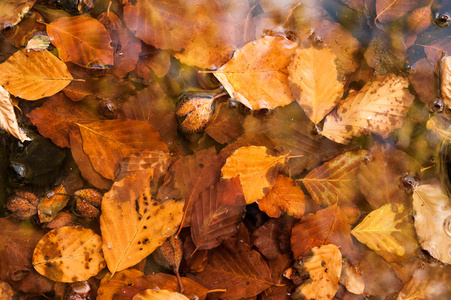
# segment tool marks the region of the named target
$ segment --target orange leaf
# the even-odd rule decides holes
[[[279,176],[275,184],[268,194],[262,199],[257,202],[260,209],[273,218],[277,218],[281,216],[284,211],[289,215],[294,217],[300,219],[304,213],[305,207],[305,203],[304,194],[301,189],[291,178],[280,175]]]
[[[137,294],[132,298],[135,300],[164,300],[168,299],[175,300],[189,300],[189,298],[180,293],[167,290],[163,289],[154,290],[152,289],[149,289]]]
[[[39,202],[38,207],[38,214],[40,222],[48,222],[54,219],[59,211],[65,207],[69,200],[69,196],[64,194],[66,194],[66,190],[62,184],[58,187],[50,192]],[[58,195],[62,194],[64,195]]]
[[[253,110],[266,109],[273,109],[279,106],[285,106],[294,101],[288,83],[287,72],[287,68],[293,54],[297,48],[297,44],[283,37],[279,37],[265,36],[265,37],[247,44],[235,52],[232,59],[213,73],[223,85],[231,97]]]
[[[108,65],[113,65],[113,49],[110,44],[111,40],[110,36],[105,28],[100,22],[93,18],[88,16],[75,16],[73,17],[63,17],[56,20],[47,25],[47,32],[58,51],[60,58],[64,61],[70,61],[87,68],[104,68]]]
[[[236,108],[231,107],[230,103],[220,102],[215,102],[214,114],[208,123],[204,131],[211,137],[216,141],[221,144],[229,143],[233,141],[241,135],[243,131],[242,124],[243,120],[243,116],[240,114],[238,114]]]
[[[7,90],[0,86],[0,127],[7,131],[22,142],[30,139],[23,130],[19,127],[14,110],[13,106],[10,99],[10,95]]]
[[[97,300],[109,300],[113,298],[114,294],[120,290],[123,286],[127,285],[131,285],[135,279],[144,275],[142,272],[135,269],[127,269],[116,273],[111,277],[105,277],[100,286],[97,292]]]
[[[175,233],[181,221],[182,215],[183,202],[177,202],[169,200],[161,204],[151,199],[151,193],[149,184],[150,173],[136,172],[134,174],[114,183],[110,191],[105,194],[102,201],[102,212],[100,218],[100,226],[103,238],[103,243],[102,247],[109,270],[113,273],[123,270],[136,264],[149,255],[169,237]]]
[[[18,24],[27,13],[33,6],[36,0],[5,0],[0,2],[0,30],[5,28],[14,26]]]
[[[122,159],[140,150],[159,150],[168,151],[166,144],[161,139],[158,133],[147,122],[125,119],[117,119],[113,120],[107,120],[82,123],[78,123],[83,141],[83,150],[89,157],[94,169],[107,179],[114,179],[120,163]],[[108,161],[107,165],[104,161]]]
[[[199,198],[194,205],[191,223],[191,234],[193,241],[199,250],[204,250],[211,249],[217,246],[224,240],[236,234],[238,224],[243,218],[245,211],[245,203],[243,194],[240,183],[238,178],[233,178],[220,181],[216,184],[205,190],[201,193]]]
[[[46,50],[40,51],[31,51],[23,49],[17,52],[0,65],[0,85],[3,85],[12,95],[28,100],[35,100],[51,96],[65,88],[71,81],[72,77],[64,63],[55,56]]]

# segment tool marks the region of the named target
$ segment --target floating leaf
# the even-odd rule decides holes
[[[306,114],[313,123],[319,123],[334,107],[343,94],[343,83],[337,80],[338,73],[335,63],[336,55],[327,48],[318,49],[314,47],[310,47],[305,49],[297,49],[291,62],[288,67],[288,80],[293,95],[295,99],[300,105]]]
[[[451,106],[451,56],[445,56],[442,61],[441,78],[441,93],[443,100],[446,105]]]
[[[430,184],[422,184],[414,191],[413,198],[413,207],[416,213],[414,224],[419,241],[423,249],[427,251],[435,258],[446,263],[451,264],[451,254],[449,250],[451,246],[451,206],[448,197],[441,186],[437,181]]]
[[[127,269],[116,273],[111,277],[105,277],[100,286],[97,292],[97,300],[108,300],[113,298],[114,294],[120,290],[123,286],[132,284],[135,279],[145,275],[141,271],[134,269]]]
[[[164,300],[168,299],[175,300],[189,300],[189,298],[177,292],[173,292],[168,290],[162,289],[155,290],[151,289],[147,289],[147,290],[137,294],[133,297],[133,300]]]
[[[0,65],[0,85],[3,85],[12,95],[28,100],[35,100],[51,96],[62,90],[71,82],[72,78],[71,74],[69,73],[65,64],[55,56],[46,50],[40,51],[31,51],[23,49],[16,52]]]
[[[102,252],[102,239],[90,229],[86,229],[80,226],[72,227],[69,226],[56,229],[49,232],[40,240],[35,249],[33,255],[33,266],[36,271],[52,280],[62,282],[73,282],[86,280],[95,275],[105,267],[105,263]]]
[[[292,56],[296,49],[297,44],[282,37],[277,37],[265,36],[259,40],[249,43],[234,53],[233,58],[215,72],[213,73],[223,85],[231,97],[253,110],[266,109],[273,109],[279,106],[284,106],[289,104],[294,101],[288,83],[287,72],[287,68]]]
[[[342,265],[341,262],[342,256],[338,247],[329,243],[328,245],[312,248],[312,255],[302,259],[302,264],[305,271],[309,275],[311,280],[298,287],[295,292],[295,296],[303,296],[307,299],[333,299],[339,288],[338,284],[341,274]]]
[[[267,195],[262,199],[258,201],[259,208],[266,213],[269,217],[276,218],[280,217],[284,212],[291,216],[300,219],[304,213],[305,209],[305,203],[304,194],[301,189],[291,178],[280,175],[279,176],[275,184]]]
[[[436,133],[439,138],[444,141],[451,141],[451,136],[450,119],[444,114],[436,114],[432,116],[431,116],[429,120],[427,121],[426,128]]]
[[[89,16],[74,16],[72,17],[63,17],[56,20],[47,25],[47,32],[52,42],[58,50],[59,56],[62,60],[66,62],[70,61],[83,67],[90,68],[104,68],[108,65],[113,65],[113,49],[110,43],[112,42],[110,36],[104,26],[97,20]]]
[[[238,177],[233,178],[220,181],[203,191],[194,205],[191,223],[191,235],[193,241],[199,250],[204,250],[211,249],[219,245],[222,241],[235,235],[237,231],[237,226],[244,216],[246,203],[245,202],[242,189]]]
[[[382,23],[386,23],[394,21],[398,19],[408,12],[420,7],[426,4],[425,0],[376,0],[376,11],[377,15],[376,20]]]
[[[407,79],[391,74],[384,77],[376,76],[373,81],[369,82],[358,92],[351,92],[347,98],[339,105],[336,112],[327,116],[321,134],[334,141],[347,144],[352,137],[360,135],[365,132],[377,133],[386,138],[391,131],[401,126],[409,108],[414,98],[407,89],[409,83]]]
[[[83,141],[83,150],[88,155],[93,166],[96,171],[106,178],[110,179],[114,179],[120,163],[122,159],[140,150],[161,150],[165,151],[169,150],[157,132],[147,123],[142,121],[123,119],[117,119],[115,120],[108,120],[78,123]]]
[[[364,220],[359,223],[351,232],[360,242],[366,245],[380,255],[386,260],[390,262],[402,262],[414,256],[416,250],[418,246],[413,226],[410,219],[409,211],[401,204],[396,204],[386,204],[367,215]]]
[[[151,199],[149,182],[150,174],[142,172],[135,172],[134,174],[114,183],[110,191],[105,194],[102,201],[100,224],[103,240],[102,247],[109,270],[113,273],[123,270],[136,264],[149,255],[169,237],[175,233],[181,221],[183,202],[177,202],[170,200],[160,204]]]
[[[246,204],[250,204],[264,197],[269,191],[271,187],[275,184],[280,167],[285,162],[286,156],[272,156],[267,153],[268,149],[263,146],[251,146],[249,147],[242,147],[236,150],[227,160],[225,164],[222,168],[222,178],[227,179],[239,175],[245,198]]]
[[[23,130],[19,127],[14,110],[14,108],[10,100],[10,96],[7,90],[0,86],[0,127],[7,131],[22,142],[30,139]]]
[[[48,192],[46,196],[42,199],[40,201],[38,205],[38,214],[40,222],[48,222],[54,219],[59,211],[65,207],[69,200],[69,196],[65,195],[66,191],[65,187],[62,185],[49,192]]]
[[[4,28],[11,27],[17,25],[33,6],[36,0],[5,0],[0,2],[0,27],[3,31]]]

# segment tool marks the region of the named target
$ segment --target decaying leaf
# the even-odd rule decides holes
[[[444,114],[436,114],[432,116],[431,116],[426,125],[426,128],[436,133],[439,138],[444,141],[449,141],[451,140],[451,136],[450,119]]]
[[[336,56],[330,49],[326,48],[318,49],[314,47],[310,47],[305,49],[297,49],[291,62],[288,67],[288,81],[293,95],[311,121],[316,124],[322,120],[334,107],[343,94],[343,82],[338,81],[338,72],[335,64]]]
[[[265,197],[258,201],[259,208],[272,218],[279,218],[284,212],[291,216],[300,219],[304,213],[305,209],[305,203],[304,194],[301,189],[291,178],[280,175],[279,176],[275,184],[270,191]]]
[[[36,0],[6,0],[0,2],[0,28],[2,29],[13,26],[17,25],[33,6]]]
[[[227,160],[225,164],[222,168],[222,178],[227,179],[239,175],[245,198],[246,204],[250,204],[264,197],[275,183],[277,178],[279,169],[285,162],[286,156],[272,156],[267,153],[268,149],[263,146],[252,146],[248,147],[242,147],[236,150]]]
[[[340,143],[349,143],[350,138],[366,133],[377,133],[385,137],[396,128],[401,127],[407,112],[414,98],[407,89],[409,83],[407,79],[392,74],[384,77],[380,77],[376,76],[373,81],[369,82],[358,92],[350,92],[349,96],[339,105],[336,112],[327,116],[321,134],[328,138]]]
[[[102,245],[102,238],[91,230],[80,226],[72,227],[68,226],[56,229],[49,232],[40,240],[35,249],[33,255],[33,266],[36,271],[52,280],[62,282],[73,282],[86,280],[95,275],[105,267],[105,261],[103,257],[101,245]]]
[[[382,23],[387,23],[396,20],[401,17],[408,12],[427,4],[426,0],[416,1],[418,0],[376,0],[376,11],[377,15],[376,20]]]
[[[19,127],[14,110],[14,108],[10,100],[10,95],[7,90],[0,86],[0,127],[7,131],[22,142],[30,139],[23,130]]]
[[[114,294],[120,290],[123,286],[127,285],[132,284],[135,279],[145,275],[141,271],[134,269],[127,269],[116,273],[111,277],[105,277],[100,286],[97,293],[97,300],[108,300],[113,298]]]
[[[347,259],[343,259],[342,262],[342,271],[341,275],[340,280],[339,279],[340,284],[344,285],[348,291],[354,294],[361,295],[363,295],[365,286],[365,284],[362,278],[357,269],[349,263]]]
[[[168,169],[170,164],[170,155],[166,152],[158,150],[154,151],[143,150],[137,153],[135,153],[127,157],[121,162],[120,166],[120,170],[117,175],[115,180],[117,181],[123,178],[136,172],[149,172],[151,180],[152,180],[156,183],[163,177],[165,173]]]
[[[251,109],[255,110],[264,109],[273,109],[279,106],[284,106],[289,104],[294,101],[288,83],[287,72],[287,68],[292,56],[296,49],[297,44],[283,37],[276,37],[266,36],[258,40],[247,44],[233,54],[233,58],[213,73],[223,85],[232,98],[240,102]]]
[[[338,284],[341,274],[342,266],[341,262],[342,256],[338,247],[332,244],[322,246],[313,248],[312,251],[312,255],[302,259],[302,264],[305,269],[305,272],[309,274],[311,280],[298,287],[295,292],[295,298],[298,293],[302,295],[307,299],[333,299],[338,290]]]
[[[65,186],[61,185],[50,192],[39,202],[38,207],[38,215],[41,222],[48,222],[54,219],[58,212],[65,207],[69,199],[69,195],[65,195],[66,191]]]
[[[191,233],[192,239],[198,250],[204,250],[211,249],[217,246],[224,240],[233,236],[237,231],[237,226],[244,216],[246,203],[245,202],[242,189],[238,177],[222,180],[203,191],[194,205],[191,223]]]
[[[177,202],[170,200],[160,204],[151,199],[151,193],[149,183],[151,174],[144,172],[136,172],[114,183],[112,188],[104,196],[102,203],[102,212],[100,218],[100,224],[103,240],[102,247],[109,270],[113,273],[123,270],[136,264],[150,254],[170,236],[176,232],[181,221],[182,215],[183,202]]]
[[[168,299],[175,300],[189,300],[189,298],[184,295],[177,292],[173,292],[168,290],[162,289],[155,290],[151,289],[147,289],[147,290],[137,294],[133,297],[133,300],[164,300]]]
[[[113,65],[113,49],[111,45],[111,38],[104,26],[100,22],[93,18],[88,16],[74,16],[72,17],[63,17],[56,20],[47,25],[47,32],[52,42],[58,50],[59,55],[62,60],[66,62],[70,61],[83,67],[90,68],[106,68],[107,65]]]
[[[451,56],[445,56],[442,61],[441,78],[441,93],[443,100],[445,104],[451,107]]]
[[[238,138],[243,132],[242,121],[243,123],[243,117],[241,114],[237,114],[236,108],[231,107],[230,103],[220,102],[215,104],[214,114],[208,123],[204,131],[211,137],[220,144],[229,143]]]
[[[64,63],[55,56],[46,50],[40,51],[31,51],[23,49],[18,51],[6,61],[0,64],[0,85],[4,86],[9,92],[15,96],[28,100],[35,100],[51,96],[65,88],[71,82],[72,77]]]
[[[403,262],[415,255],[418,244],[408,210],[401,204],[386,204],[367,215],[364,220],[359,223],[351,232],[360,242],[365,244],[386,260],[390,262]]]
[[[419,241],[423,249],[429,252],[435,258],[446,263],[451,264],[451,254],[449,250],[451,247],[451,208],[449,198],[446,194],[438,181],[430,184],[422,184],[414,191],[413,198],[413,207],[415,211],[415,220],[414,224]]]
[[[50,44],[50,39],[47,35],[41,34],[37,34],[31,39],[27,42],[26,49],[29,50],[40,51],[44,50],[48,48]]]

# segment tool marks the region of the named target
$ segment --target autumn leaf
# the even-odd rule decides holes
[[[9,92],[15,96],[28,100],[35,100],[51,96],[62,90],[71,82],[72,78],[71,74],[69,73],[65,64],[47,50],[39,51],[19,50],[0,65],[0,85],[4,86]]]
[[[343,259],[342,262],[342,271],[339,282],[346,287],[347,290],[352,293],[358,295],[363,295],[365,286],[365,284],[361,276],[358,271],[354,266],[349,263],[347,259]]]
[[[279,240],[281,236],[282,226],[281,222],[277,222],[278,219],[271,219],[261,226],[253,233],[252,237],[254,246],[257,247],[258,251],[267,258],[271,260],[276,259],[282,255],[282,250],[281,252],[280,245],[281,241]]]
[[[288,83],[287,72],[287,68],[292,56],[296,49],[297,44],[283,37],[276,37],[267,36],[247,44],[235,52],[231,60],[214,72],[214,74],[223,85],[232,98],[240,102],[251,109],[255,110],[264,109],[273,109],[279,106],[285,106],[294,101]]]
[[[451,233],[450,225],[451,207],[449,203],[449,198],[444,191],[442,186],[437,182],[433,182],[429,184],[422,184],[414,190],[413,199],[413,207],[415,211],[415,216],[414,223],[417,235],[422,248],[430,253],[431,256],[445,263],[451,264],[451,256],[449,250],[451,246]]]
[[[409,80],[414,88],[415,91],[418,95],[420,100],[425,104],[433,102],[433,100],[439,95],[436,95],[440,89],[437,84],[434,72],[435,68],[434,63],[431,63],[426,57],[419,60],[413,64],[413,72],[409,76]]]
[[[227,179],[240,175],[240,182],[245,196],[246,204],[250,204],[264,197],[269,191],[271,187],[275,184],[280,167],[285,163],[286,156],[272,156],[267,153],[268,149],[263,146],[252,146],[248,147],[242,147],[238,149],[227,159],[225,165],[221,168],[222,178]]]
[[[310,47],[305,49],[297,49],[291,62],[288,67],[288,81],[293,95],[311,121],[316,124],[322,120],[334,107],[343,94],[343,83],[337,80],[338,72],[335,64],[336,56],[329,48],[318,49],[314,47]]]
[[[434,132],[441,140],[445,141],[449,141],[451,140],[450,119],[444,114],[436,114],[432,116],[431,116],[427,122],[426,124],[426,128]]]
[[[169,150],[157,132],[147,123],[142,121],[123,119],[117,119],[115,120],[109,120],[78,123],[83,142],[83,150],[88,156],[95,170],[107,179],[114,179],[120,163],[122,159],[140,150],[161,150],[165,151]],[[104,161],[108,161],[107,165]]]
[[[366,245],[380,255],[386,260],[390,262],[403,262],[412,257],[413,257],[418,246],[413,226],[410,219],[409,211],[401,204],[392,204],[388,203],[373,211],[364,218],[351,232],[360,242]]]
[[[35,249],[33,255],[33,266],[36,271],[52,280],[62,282],[73,282],[86,280],[95,275],[106,266],[103,256],[101,247],[102,243],[102,238],[90,229],[86,229],[80,226],[72,227],[68,226],[56,229],[49,232],[40,240]]]
[[[441,76],[441,82],[440,89],[443,100],[446,105],[451,106],[451,56],[445,56],[443,59],[442,63]]]
[[[66,191],[65,186],[61,185],[52,191],[47,193],[45,197],[41,199],[38,205],[38,214],[40,222],[48,222],[54,219],[59,211],[65,207],[69,200],[69,196],[65,195]]]
[[[168,290],[162,289],[155,290],[151,289],[147,289],[147,290],[137,294],[132,298],[135,300],[164,300],[168,299],[179,300],[189,300],[189,298],[177,292],[173,292]]]
[[[279,176],[275,184],[270,191],[265,197],[258,201],[259,208],[266,213],[269,217],[276,218],[280,217],[284,212],[291,216],[300,219],[304,213],[305,207],[305,203],[304,194],[301,189],[291,178],[280,175]]]
[[[141,271],[134,269],[128,269],[115,273],[113,276],[104,278],[101,283],[97,293],[97,300],[108,300],[113,298],[114,294],[120,290],[123,286],[127,285],[132,284],[135,279],[145,275]]]
[[[243,123],[243,117],[241,114],[237,114],[237,109],[232,107],[231,107],[230,103],[220,102],[215,103],[214,113],[207,125],[204,131],[206,133],[216,141],[221,144],[230,143],[239,137],[243,132],[242,121]]]
[[[258,252],[250,249],[249,245],[240,242],[234,239],[229,239],[220,246],[209,253],[209,261],[204,271],[198,274],[190,276],[191,278],[209,289],[226,289],[225,292],[218,294],[219,297],[226,298],[231,300],[235,299],[248,298],[257,295],[269,287],[273,284],[270,271],[266,263]]]
[[[135,172],[134,174],[114,183],[110,191],[105,194],[102,201],[100,224],[103,240],[102,247],[109,270],[113,273],[123,270],[136,264],[150,254],[170,236],[176,232],[181,221],[183,202],[177,202],[170,200],[160,204],[151,199],[151,193],[149,184],[150,174],[142,172]]]
[[[110,36],[105,28],[100,22],[93,18],[88,16],[74,16],[72,17],[63,17],[56,20],[47,25],[47,32],[52,42],[58,50],[59,56],[65,62],[71,61],[78,65],[88,68],[97,68],[104,69],[108,65],[114,65],[113,54],[113,49],[110,44],[111,40]]]
[[[409,83],[407,79],[391,74],[384,77],[376,76],[372,81],[368,83],[358,92],[351,92],[348,96],[338,107],[336,112],[327,116],[321,134],[335,142],[347,144],[353,136],[358,136],[366,132],[377,133],[386,138],[390,132],[401,126],[408,110],[414,98],[407,89]]]
[[[191,220],[191,235],[193,241],[199,250],[204,250],[211,249],[219,245],[222,241],[235,235],[237,231],[237,226],[244,216],[246,203],[245,202],[242,189],[238,177],[222,180],[203,191],[194,205]]]
[[[377,15],[376,20],[382,23],[387,23],[396,20],[401,17],[408,12],[416,9],[422,6],[422,3],[427,4],[424,0],[420,1],[414,0],[376,0],[376,11]]]
[[[332,244],[322,246],[313,248],[312,251],[312,255],[302,259],[302,264],[305,269],[305,272],[309,274],[311,281],[305,283],[298,287],[294,293],[295,296],[299,296],[299,294],[303,296],[307,299],[333,299],[339,288],[338,284],[341,274],[342,267],[341,262],[342,256],[338,247]]]
[[[30,139],[23,130],[19,127],[14,110],[14,108],[10,100],[10,95],[7,90],[0,86],[0,127],[7,131],[22,142]]]
[[[6,0],[0,2],[0,27],[3,31],[4,28],[11,27],[17,25],[33,6],[36,0]]]

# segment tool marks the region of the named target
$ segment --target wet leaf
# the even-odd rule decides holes
[[[365,286],[365,284],[361,276],[358,272],[357,268],[356,268],[349,263],[346,259],[343,259],[342,264],[342,271],[339,282],[346,287],[347,290],[352,293],[358,295],[363,295]]]
[[[280,175],[279,176],[275,184],[270,191],[265,197],[258,201],[259,208],[272,218],[279,218],[284,212],[293,217],[300,219],[304,213],[305,209],[305,203],[304,194],[301,189],[291,178]]]
[[[334,53],[328,48],[318,49],[314,47],[310,47],[305,49],[297,49],[291,62],[288,67],[288,81],[293,95],[295,99],[300,105],[306,114],[313,123],[319,123],[334,107],[343,94],[343,83],[337,80],[338,75],[335,63],[336,57]],[[323,71],[328,69],[328,73]]]
[[[274,285],[265,290],[261,295],[263,300],[286,300],[290,299],[289,294],[290,294],[289,289],[288,280],[284,276],[285,271],[289,268],[292,262],[288,254],[280,254],[273,260],[268,261],[268,265],[271,271],[271,276],[273,280],[278,286]]]
[[[232,98],[240,102],[251,109],[255,110],[264,109],[273,109],[279,106],[285,106],[294,101],[288,83],[287,72],[287,68],[292,56],[296,49],[297,44],[282,37],[276,37],[267,36],[247,44],[233,54],[233,58],[213,73],[223,85]]]
[[[114,65],[113,54],[113,49],[110,44],[112,42],[110,36],[105,28],[100,22],[93,18],[88,16],[75,16],[71,17],[63,17],[56,20],[47,25],[47,32],[52,42],[58,50],[59,55],[62,60],[66,62],[70,61],[83,67],[90,68],[99,68],[104,69],[108,65]]]
[[[3,85],[12,95],[28,100],[35,100],[51,96],[62,90],[71,82],[72,78],[71,74],[69,73],[65,64],[55,56],[46,50],[38,51],[20,50],[15,53],[0,65],[0,85]]]
[[[239,137],[243,132],[242,121],[243,123],[243,116],[237,113],[237,109],[232,107],[227,103],[222,102],[218,103],[218,101],[215,105],[214,113],[207,125],[204,131],[211,137],[216,141],[221,144],[230,143]]]
[[[132,298],[135,300],[164,300],[168,299],[179,300],[189,300],[189,298],[177,292],[173,292],[168,290],[162,289],[155,290],[151,289],[148,289],[136,295]]]
[[[176,236],[169,236],[164,243],[153,252],[153,257],[157,263],[167,269],[171,270],[178,276],[178,272],[182,258],[183,254],[183,242]]]
[[[235,177],[230,179],[222,180],[203,191],[194,205],[191,223],[191,233],[192,239],[198,250],[207,250],[218,246],[222,241],[235,235],[237,231],[237,226],[244,216],[246,203],[245,202],[239,178]]]
[[[116,273],[111,277],[105,277],[100,286],[97,293],[97,300],[108,300],[113,298],[114,294],[120,290],[123,286],[132,284],[135,279],[144,275],[142,272],[135,269],[127,269]]]
[[[204,271],[198,274],[191,276],[191,278],[209,289],[226,289],[225,293],[215,294],[219,298],[235,299],[248,298],[259,294],[273,284],[269,267],[258,252],[250,249],[250,246],[235,239],[229,239],[219,247],[209,252],[209,261]]]
[[[333,299],[338,290],[338,282],[340,278],[342,265],[341,264],[342,256],[338,247],[329,243],[328,245],[312,248],[312,255],[305,258],[303,258],[303,266],[310,277],[311,281],[302,285],[296,289],[295,296],[298,292],[307,299]]]
[[[281,224],[274,219],[271,219],[258,228],[252,235],[253,241],[254,246],[256,246],[260,253],[264,255],[268,259],[272,260],[276,259],[282,255],[282,252],[280,248],[280,240],[279,240],[281,233]]]
[[[33,6],[36,0],[5,0],[0,3],[0,28],[2,29],[14,26],[18,24],[27,13]]]
[[[65,195],[66,191],[65,187],[62,185],[49,192],[48,192],[46,196],[39,201],[38,208],[38,214],[40,222],[48,222],[54,219],[59,211],[65,207],[69,200],[69,196]]]
[[[351,236],[351,229],[347,219],[343,212],[337,204],[335,204],[310,215],[304,216],[300,222],[294,226],[292,230],[291,243],[294,258],[297,259],[304,253],[316,247],[328,244],[333,244],[338,246],[341,248],[341,252],[346,256],[352,254],[354,248]]]
[[[434,0],[431,0],[429,4],[425,6],[415,9],[409,16],[407,22],[407,28],[414,33],[420,33],[426,29],[432,22],[432,15],[431,8],[433,1]]]
[[[44,50],[48,48],[51,42],[49,37],[46,35],[40,34],[42,35],[37,34],[39,35],[36,35],[31,39],[27,42],[26,49],[29,50],[40,51]]]
[[[451,134],[450,121],[448,117],[444,114],[436,114],[432,116],[431,116],[429,120],[427,121],[426,128],[436,133],[439,138],[444,141],[450,141],[451,139]]]
[[[415,221],[414,223],[417,235],[422,248],[427,251],[435,258],[446,263],[451,264],[451,254],[449,250],[451,246],[451,207],[449,203],[449,198],[441,186],[437,181],[429,184],[422,184],[414,191],[413,198],[413,207],[415,211]]]
[[[2,35],[3,37],[17,48],[22,49],[35,37],[40,36],[45,33],[45,25],[40,22],[44,22],[42,15],[36,11],[32,10],[25,14],[24,18],[19,23],[9,30],[3,30]],[[44,49],[40,49],[39,51]]]
[[[67,226],[56,229],[49,232],[40,240],[35,249],[33,255],[33,267],[41,274],[52,280],[62,282],[73,282],[86,280],[95,275],[105,267],[105,261],[103,257],[101,246],[103,241],[100,236],[96,234],[90,229],[86,229],[80,226],[72,227]]]
[[[252,146],[248,147],[242,147],[236,150],[227,160],[221,170],[222,174],[222,178],[227,179],[240,175],[240,182],[245,196],[246,204],[250,204],[264,197],[275,183],[277,179],[279,169],[285,162],[286,156],[272,156],[267,153],[268,149],[263,146]]]
[[[414,0],[376,0],[376,11],[377,15],[376,20],[382,23],[386,23],[394,21],[401,17],[408,12],[427,4],[425,0],[420,1]]]
[[[443,98],[444,103],[449,106],[451,106],[451,56],[445,56],[443,59],[442,63],[441,78],[441,94]]]
[[[117,181],[123,178],[136,172],[149,172],[151,180],[157,182],[163,177],[165,173],[168,169],[170,164],[170,155],[166,152],[158,150],[156,151],[147,151],[145,150],[131,155],[123,160],[120,165],[120,170],[115,180]]]
[[[409,107],[413,101],[414,97],[407,89],[408,85],[407,79],[393,75],[388,75],[384,77],[377,77],[372,81],[368,83],[358,92],[351,92],[347,98],[339,105],[336,112],[327,116],[321,134],[339,143],[348,143],[353,136],[358,136],[365,132],[381,134],[385,139],[394,129],[401,127]]]
[[[148,81],[152,81],[152,77],[154,74],[157,78],[161,78],[167,74],[170,68],[171,64],[169,51],[159,51],[156,53],[143,57],[142,56],[138,62],[137,69],[137,74],[143,78]]]
[[[149,255],[169,237],[175,233],[181,221],[183,202],[177,202],[170,200],[160,204],[151,199],[151,193],[149,184],[150,174],[142,172],[135,172],[134,174],[114,183],[112,188],[104,196],[102,202],[102,212],[100,218],[100,224],[103,240],[102,247],[109,270],[113,273],[123,270],[136,264]]]
[[[22,142],[30,139],[23,130],[19,127],[14,110],[13,106],[10,99],[10,95],[7,90],[0,86],[0,127],[7,131]]]
[[[390,262],[403,262],[413,257],[418,246],[418,244],[413,226],[410,218],[409,211],[401,204],[386,204],[381,207],[373,211],[364,218],[350,233],[362,243],[363,243]]]
[[[157,132],[147,123],[142,121],[123,119],[117,119],[115,120],[109,120],[78,123],[83,142],[83,150],[88,156],[95,170],[107,179],[114,179],[120,163],[122,159],[140,150],[161,150],[165,151],[169,150]],[[110,162],[105,165],[105,161]]]
[[[413,72],[409,75],[409,79],[411,83],[419,97],[422,102],[426,104],[430,103],[437,97],[438,89],[434,75],[434,71],[435,67],[427,58],[423,58],[414,63],[413,68]]]

